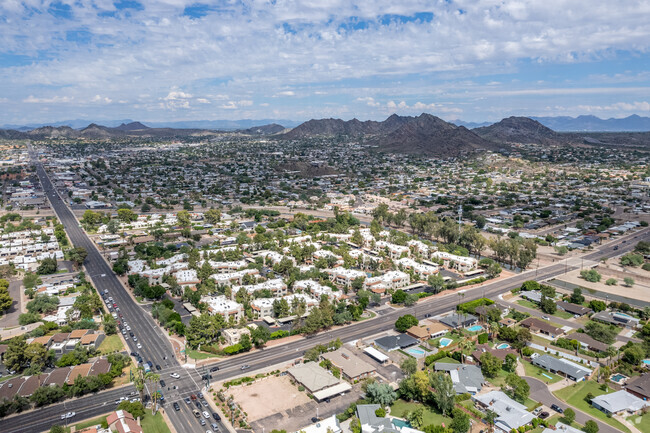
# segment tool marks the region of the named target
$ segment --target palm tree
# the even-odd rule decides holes
[[[152,414],[155,414],[156,399],[161,396],[159,392],[155,391],[155,385],[160,379],[160,375],[152,372],[147,372],[144,377],[145,381],[149,384],[150,389],[149,390],[152,400]]]
[[[490,333],[490,340],[494,340],[494,339],[498,332],[500,328],[500,326],[498,322],[491,322],[488,324],[488,328]]]
[[[459,345],[461,349],[462,359],[464,364],[465,362],[466,357],[465,352],[467,350],[471,350],[472,346],[473,348],[473,342],[468,339],[464,339],[466,340],[461,341]]]

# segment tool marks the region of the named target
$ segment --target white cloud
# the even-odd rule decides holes
[[[283,91],[276,93],[275,97],[276,96],[295,96],[295,92],[293,91]]]
[[[39,98],[32,95],[29,95],[27,98],[23,99],[23,102],[28,103],[46,104],[59,103],[71,103],[74,99],[73,97],[63,96],[56,96],[49,98]]]
[[[196,102],[203,104],[209,104],[211,103],[208,99],[202,98],[197,98]]]

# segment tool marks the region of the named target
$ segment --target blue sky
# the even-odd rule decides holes
[[[393,113],[412,115],[427,112],[449,120],[494,121],[512,115],[546,116],[592,114],[607,118],[636,114],[650,116],[649,1],[501,0],[304,0],[224,0],[199,2],[182,0],[3,0],[0,4],[0,125],[88,118],[92,120],[130,118],[145,121],[278,118],[300,120],[328,117],[382,119]]]

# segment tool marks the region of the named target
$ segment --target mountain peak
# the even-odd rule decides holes
[[[131,122],[127,124],[123,123],[117,127],[115,129],[123,131],[130,131],[141,130],[150,129],[149,127],[137,121],[133,122]]]

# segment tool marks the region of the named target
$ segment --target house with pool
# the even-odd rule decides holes
[[[565,377],[577,382],[587,380],[591,375],[593,371],[585,366],[576,363],[563,358],[556,358],[547,354],[545,354],[532,358],[532,364],[551,372]]]
[[[531,423],[535,416],[527,410],[525,406],[515,401],[509,397],[502,391],[491,391],[485,394],[472,396],[472,400],[485,410],[489,409],[497,414],[494,426],[500,431],[508,433],[513,430]]]
[[[379,338],[374,340],[374,344],[379,348],[387,352],[388,352],[400,349],[405,349],[415,345],[419,344],[420,341],[406,334],[400,334],[396,335],[391,335]]]

